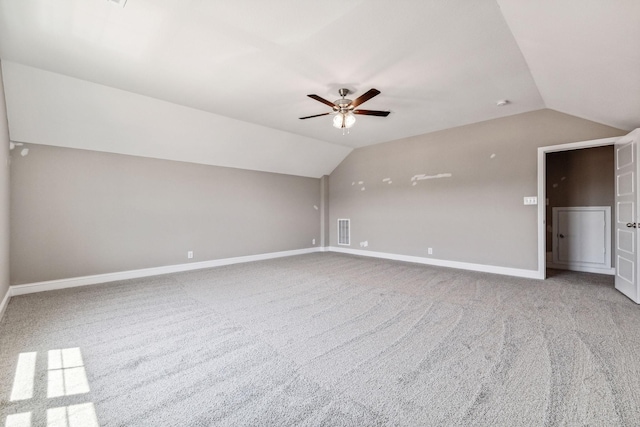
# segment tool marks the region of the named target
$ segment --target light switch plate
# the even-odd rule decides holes
[[[533,196],[534,197],[524,197],[524,205],[537,205],[537,197]]]

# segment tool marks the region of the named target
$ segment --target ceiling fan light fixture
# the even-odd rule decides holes
[[[346,128],[350,128],[355,124],[356,120],[355,115],[351,112],[349,112],[344,115],[345,116],[344,123],[345,121],[345,126]]]
[[[355,115],[351,112],[347,112],[345,113],[339,113],[334,116],[333,121],[333,126],[339,129],[350,128],[354,125],[356,120]]]
[[[344,122],[344,118],[343,114],[339,113],[335,115],[333,119],[333,125],[334,127],[339,129],[345,127],[343,126]]]

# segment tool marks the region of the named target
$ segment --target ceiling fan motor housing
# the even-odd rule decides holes
[[[352,100],[344,98],[335,101],[336,107],[334,107],[334,110],[342,112],[347,112],[353,109],[354,108],[350,105],[352,102]]]
[[[345,96],[350,92],[349,89],[343,88],[342,88],[338,90],[339,94],[342,98],[335,101],[334,103],[335,105],[334,110],[337,111],[344,113],[348,112],[348,111],[353,109],[353,107],[349,108],[350,104],[352,103],[352,99],[346,99]]]

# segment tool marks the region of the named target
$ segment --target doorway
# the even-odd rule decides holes
[[[551,231],[547,231],[547,220],[551,215],[547,216],[547,154],[555,153],[568,152],[599,147],[613,146],[620,137],[607,138],[566,144],[538,148],[538,254],[538,270],[537,275],[539,279],[546,279],[547,255],[547,235],[552,238]],[[559,179],[563,176],[565,176],[565,182],[569,178],[565,175],[561,175]],[[572,178],[573,182],[580,178]],[[611,170],[611,176],[613,176],[613,170]],[[614,148],[610,147],[611,151]],[[612,252],[610,247],[610,253]]]
[[[546,267],[551,268],[614,275],[616,270],[611,268],[613,260],[613,249],[611,237],[614,229],[611,217],[615,202],[614,157],[614,145],[607,145],[596,147],[552,152],[546,154],[545,218],[546,226]]]

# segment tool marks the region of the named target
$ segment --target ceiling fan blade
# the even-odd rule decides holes
[[[323,114],[319,114],[308,116],[298,118],[300,119],[305,119],[317,117],[323,116],[331,114],[332,113],[321,113]]]
[[[315,94],[309,94],[307,96],[318,101],[327,105],[333,108],[337,106],[334,103],[327,100]]]
[[[391,113],[389,111],[369,110],[365,110],[359,109],[361,110],[354,110],[353,113],[355,114],[368,115],[386,117]]]
[[[374,97],[381,93],[380,91],[374,88],[372,88],[367,92],[354,100],[351,104],[350,106],[354,108]]]

